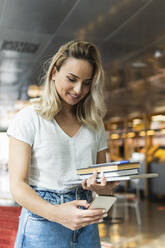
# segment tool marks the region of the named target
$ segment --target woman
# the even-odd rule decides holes
[[[100,248],[100,243],[97,223],[102,220],[105,213],[103,209],[88,209],[90,201],[92,200],[92,191],[104,194],[110,194],[112,188],[116,184],[107,184],[103,175],[101,184],[96,184],[96,173],[87,181],[83,181],[81,187],[69,185],[69,181],[77,178],[76,169],[91,165],[92,164],[105,162],[105,150],[107,149],[106,138],[102,120],[105,111],[102,93],[103,81],[103,74],[99,52],[93,44],[83,41],[71,41],[61,47],[52,59],[45,77],[45,83],[42,97],[32,102],[31,106],[26,107],[18,113],[8,129],[8,134],[10,138],[9,153],[9,168],[11,191],[14,198],[23,208],[21,213],[15,248],[31,248],[35,247],[46,248],[69,248],[73,247],[82,248]]]

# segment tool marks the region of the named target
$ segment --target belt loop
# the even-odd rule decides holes
[[[62,205],[64,202],[64,194],[60,194],[61,202]]]
[[[75,192],[76,201],[78,198],[78,187],[76,187]]]

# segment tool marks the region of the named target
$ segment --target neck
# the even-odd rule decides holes
[[[69,105],[65,103],[62,103],[62,108],[60,112],[61,114],[68,115],[73,114],[74,106]]]

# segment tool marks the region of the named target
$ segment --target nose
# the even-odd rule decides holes
[[[76,83],[74,87],[74,90],[76,94],[80,94],[82,90],[82,84],[80,83]]]

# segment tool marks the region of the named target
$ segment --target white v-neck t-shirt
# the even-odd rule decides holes
[[[89,165],[96,164],[97,152],[107,149],[107,139],[103,123],[98,131],[93,131],[82,125],[77,133],[72,138],[63,131],[55,120],[49,121],[41,117],[33,108],[33,106],[29,106],[19,111],[11,122],[7,131],[7,134],[30,145],[32,148],[31,160],[29,178],[29,184],[32,185],[44,188],[56,190],[63,190],[68,189],[67,183],[71,180],[78,179],[78,177],[76,169],[91,166]]]

